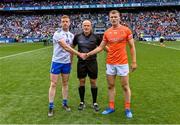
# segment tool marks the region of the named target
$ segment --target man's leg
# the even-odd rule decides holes
[[[54,74],[50,74],[51,84],[50,83],[49,94],[49,111],[48,116],[53,116],[54,103],[54,99],[56,91],[56,87],[58,79],[58,75]]]
[[[107,75],[108,89],[109,103],[109,108],[102,112],[102,114],[109,114],[115,111],[115,106],[114,102],[115,98],[114,100],[115,96],[115,80],[116,76],[114,75]]]
[[[125,99],[125,105],[124,103],[125,108],[125,112],[127,117],[130,118],[132,118],[132,114],[130,110],[131,96],[131,92],[129,84],[129,76],[128,75],[126,76],[122,76],[121,79],[121,86],[122,86]]]
[[[86,78],[87,74],[86,63],[85,61],[78,61],[77,66],[77,76],[79,80],[79,85],[78,92],[79,90],[80,103],[78,109],[79,110],[83,110],[85,107],[84,99],[85,93],[85,86]]]
[[[131,91],[129,85],[129,77],[127,76],[122,76],[121,79],[121,85],[123,89],[123,91],[125,98],[125,109],[130,109],[130,105],[131,95]]]
[[[67,104],[68,99],[67,101],[68,97],[68,84],[69,78],[69,74],[61,74],[62,78],[62,92],[63,100],[63,104],[62,104],[64,109],[68,111],[70,111],[70,109]]]
[[[88,61],[87,65],[86,63],[88,75],[90,79],[91,88],[91,92],[93,101],[93,107],[95,111],[99,111],[99,107],[97,103],[97,96],[98,90],[96,81],[97,82],[97,80],[96,80],[98,75],[98,68],[97,61],[95,60],[91,61]]]
[[[98,90],[96,82],[97,80],[96,79],[92,79],[90,78],[91,87],[91,91],[93,102],[93,107],[95,111],[99,111],[100,109],[97,102],[97,98]]]
[[[79,81],[79,85],[80,83],[79,88],[79,94],[81,102],[84,102],[85,90],[85,80],[86,82],[85,78],[80,78]]]
[[[84,101],[85,91],[85,83],[86,79],[84,78],[79,78],[79,85],[78,92],[79,90],[80,103],[78,109],[79,110],[83,110],[85,107]]]
[[[108,86],[108,90],[109,102],[109,107],[113,109],[115,108],[114,104],[115,96],[115,92],[116,94],[115,89],[115,80],[116,76],[114,75],[107,75]]]
[[[98,89],[96,83],[96,79],[92,79],[90,78],[91,87],[91,91],[93,102],[93,104],[97,102],[97,95]]]

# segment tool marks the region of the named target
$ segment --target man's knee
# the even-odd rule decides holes
[[[121,84],[123,85],[121,85],[123,90],[126,91],[130,90],[129,89],[129,82],[128,77],[123,77],[121,80]]]
[[[68,81],[69,80],[66,79],[62,80],[62,85],[63,87],[67,87],[68,85]]]
[[[55,82],[51,81],[51,86],[49,87],[56,88],[57,84],[57,82]]]
[[[115,85],[113,84],[109,84],[108,87],[109,90],[114,89]]]
[[[52,84],[56,84],[58,80],[58,75],[52,74],[50,74],[51,85]]]
[[[62,80],[63,87],[64,85],[65,87],[68,83],[68,80]]]
[[[90,79],[91,86],[92,88],[96,88],[97,87],[96,83],[96,79]]]
[[[68,86],[69,78],[69,74],[62,74],[62,86],[64,87]]]
[[[129,89],[129,85],[127,84],[123,84],[121,85],[124,91],[128,91]]]
[[[85,79],[79,79],[80,86],[85,86]]]

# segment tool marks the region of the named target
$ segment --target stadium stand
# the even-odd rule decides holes
[[[70,0],[66,1],[52,0],[45,1],[31,0],[3,0],[3,1],[0,5],[2,5],[4,7],[12,7],[29,6],[46,6],[63,5],[83,5],[100,4],[115,4],[130,3],[135,2],[133,3],[149,2],[165,2],[163,3],[170,2],[174,2],[179,0],[85,0],[81,1],[77,0]]]
[[[60,27],[60,18],[62,15],[62,11],[61,13],[55,12],[55,14],[50,14],[46,13],[46,12],[42,14],[38,13],[39,14],[30,13],[26,14],[25,11],[23,14],[11,13],[7,13],[0,15],[0,38],[10,38],[14,39],[25,38],[43,38],[47,37],[52,36],[55,31]],[[168,37],[180,36],[180,21],[180,10],[172,9],[167,9],[169,10],[143,11],[139,10],[134,12],[130,11],[125,12],[121,12],[121,19],[123,25],[128,25],[132,30],[135,38],[140,38],[141,34],[143,34],[143,36],[147,36],[153,39],[162,35]],[[89,0],[79,1],[75,0],[65,1],[50,0],[46,1],[26,0],[19,0],[15,2],[12,0],[4,0],[0,2],[0,6],[6,7],[23,6],[42,6],[65,5],[88,4],[114,4],[118,3],[141,2],[174,2],[178,0],[152,0],[154,1],[146,0]],[[108,13],[107,9],[97,13],[92,11],[84,13],[85,12],[76,12],[67,14],[71,17],[71,31],[76,34],[81,30],[81,22],[85,19],[91,19],[94,28],[94,32],[98,34],[102,34],[110,25],[108,18]]]

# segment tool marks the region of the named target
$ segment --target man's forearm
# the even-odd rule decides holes
[[[131,59],[132,63],[136,63],[136,52],[135,47],[132,47],[130,50],[131,55]]]
[[[102,51],[104,49],[102,47],[98,46],[97,48],[93,50],[86,54],[88,55],[86,56],[90,56]]]
[[[68,46],[64,48],[65,50],[76,55],[79,55],[80,53],[71,47],[69,46]]]
[[[73,54],[75,54],[79,56],[81,54],[79,52],[74,49],[70,46],[66,44],[66,43],[62,41],[62,42],[59,43],[63,48],[64,49],[69,52]]]

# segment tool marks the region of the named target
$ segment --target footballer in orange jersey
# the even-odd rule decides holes
[[[114,103],[115,97],[115,80],[116,76],[120,76],[121,80],[121,86],[122,86],[125,98],[125,113],[127,118],[132,118],[133,116],[130,107],[131,95],[131,91],[129,85],[129,75],[128,77],[129,72],[128,57],[127,58],[126,45],[128,44],[130,48],[131,60],[130,70],[133,72],[137,67],[136,60],[136,53],[134,41],[133,36],[131,30],[127,27],[120,24],[120,13],[116,10],[112,10],[109,14],[109,18],[112,25],[112,27],[106,30],[103,37],[103,40],[100,45],[95,49],[88,53],[84,56],[84,59],[101,51],[107,46],[108,46],[108,50],[106,62],[106,70],[108,86],[109,103],[109,107],[101,113],[104,114],[109,114],[115,111],[115,107]]]

